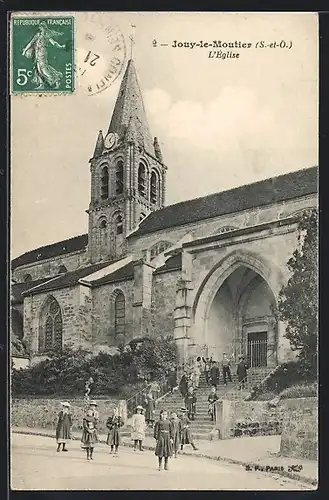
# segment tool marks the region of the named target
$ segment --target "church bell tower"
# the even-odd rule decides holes
[[[120,258],[126,255],[126,235],[137,227],[140,221],[152,211],[162,208],[165,201],[166,167],[163,162],[161,151],[157,138],[152,139],[149,128],[142,97],[133,60],[130,58],[119,91],[108,130],[105,135],[99,131],[93,156],[90,161],[91,179],[91,199],[88,211],[89,217],[89,256],[92,263]]]

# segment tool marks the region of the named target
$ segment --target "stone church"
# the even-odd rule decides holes
[[[88,233],[32,250],[12,260],[11,310],[12,338],[16,346],[23,342],[28,349],[33,363],[44,357],[51,348],[67,342],[94,350],[111,352],[121,343],[143,336],[174,335],[182,361],[195,354],[210,355],[219,360],[223,352],[247,355],[252,366],[273,366],[292,356],[288,341],[284,337],[285,325],[276,322],[273,313],[279,291],[288,278],[287,262],[297,245],[297,216],[303,210],[317,206],[318,190],[318,168],[312,167],[203,197],[165,206],[167,165],[157,139],[151,135],[133,60],[129,60],[124,74],[108,130],[99,133],[90,163],[91,181]]]

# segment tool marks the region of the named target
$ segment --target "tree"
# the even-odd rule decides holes
[[[285,337],[289,339],[292,349],[298,352],[298,357],[305,367],[316,374],[317,368],[318,320],[318,213],[316,209],[304,211],[301,216],[298,225],[299,234],[298,238],[299,244],[287,264],[289,270],[291,274],[287,284],[280,290],[278,305],[278,318],[286,323],[286,330]]]

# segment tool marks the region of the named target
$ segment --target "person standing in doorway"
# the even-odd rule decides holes
[[[210,371],[210,381],[211,385],[217,387],[217,386],[219,382],[220,373],[216,361],[212,361],[212,365]]]
[[[239,356],[239,362],[237,368],[237,373],[239,385],[239,389],[242,390],[245,388],[245,384],[247,376],[247,371],[248,367],[245,361],[243,356]]]
[[[142,406],[137,406],[136,412],[133,416],[131,425],[132,429],[131,437],[134,442],[134,451],[137,451],[137,445],[140,451],[144,451],[142,444],[145,437],[146,424],[145,417],[143,414],[143,410],[144,410]]]
[[[230,361],[228,358],[226,353],[223,353],[222,366],[223,375],[223,379],[224,385],[227,385],[227,377],[230,383],[232,380],[230,366]]]
[[[62,451],[66,452],[68,451],[66,447],[67,441],[71,439],[71,435],[72,419],[70,411],[70,403],[66,402],[61,403],[62,408],[58,416],[58,420],[56,429],[57,451],[58,453],[62,444]]]

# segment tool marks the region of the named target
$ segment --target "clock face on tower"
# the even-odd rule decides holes
[[[106,149],[112,149],[116,146],[118,139],[118,135],[115,133],[108,133],[104,141],[104,145]]]

